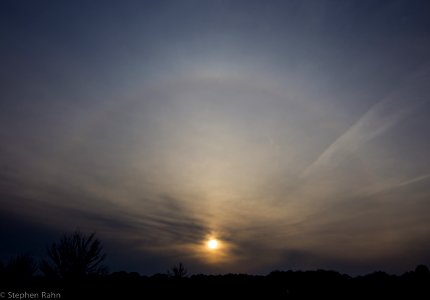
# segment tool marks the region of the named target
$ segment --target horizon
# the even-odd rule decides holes
[[[96,232],[108,255],[106,262],[113,270],[154,274],[182,261],[194,273],[241,273],[264,274],[277,269],[328,269],[352,275],[382,270],[395,275],[421,264],[430,266],[430,138],[430,3],[425,1],[191,1],[4,1],[0,2],[0,200],[0,262],[23,252],[43,258],[47,247],[64,233],[78,229],[87,233]]]

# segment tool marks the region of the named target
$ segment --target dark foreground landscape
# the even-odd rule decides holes
[[[238,299],[254,298],[265,299],[286,299],[319,298],[324,297],[349,299],[354,298],[367,299],[377,297],[385,299],[389,297],[398,297],[402,299],[429,299],[430,293],[430,273],[426,266],[420,265],[413,271],[407,272],[400,276],[390,275],[383,272],[376,272],[363,276],[353,277],[333,271],[320,270],[314,271],[274,271],[265,276],[257,276],[242,274],[210,275],[195,275],[183,277],[172,274],[158,274],[151,276],[141,276],[137,273],[117,272],[78,279],[56,279],[39,276],[24,277],[17,274],[8,274],[3,270],[1,277],[0,291],[3,299],[155,299],[199,299],[219,297],[224,298],[234,297]]]
[[[230,298],[245,299],[249,298],[266,299],[311,299],[324,297],[324,299],[337,298],[347,299],[354,298],[364,299],[378,297],[385,299],[389,297],[400,297],[400,299],[430,299],[430,272],[427,266],[419,265],[413,270],[400,275],[392,275],[379,271],[363,276],[354,277],[334,271],[321,270],[311,271],[274,271],[265,276],[241,274],[209,275],[190,275],[183,264],[179,263],[166,272],[148,276],[142,276],[136,272],[108,272],[104,262],[106,255],[100,242],[94,234],[87,235],[79,231],[67,234],[47,248],[46,258],[39,261],[28,255],[19,255],[12,257],[5,263],[0,263],[0,299],[178,299]]]

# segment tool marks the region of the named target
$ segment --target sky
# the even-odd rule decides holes
[[[68,231],[96,232],[107,254],[106,263],[112,270],[138,271],[142,274],[163,273],[173,265],[182,261],[191,273],[239,273],[266,274],[273,270],[333,269],[355,275],[377,270],[398,273],[413,269],[417,264],[430,264],[430,12],[429,1],[252,1],[238,0],[116,1],[4,0],[0,4],[0,260],[20,252],[43,258],[48,245]],[[217,250],[206,247],[210,238],[219,241]]]

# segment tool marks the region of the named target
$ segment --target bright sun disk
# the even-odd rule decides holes
[[[216,239],[213,239],[209,240],[207,244],[209,249],[211,249],[212,250],[217,248],[218,246],[218,241]]]

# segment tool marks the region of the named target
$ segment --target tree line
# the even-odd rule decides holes
[[[390,297],[421,298],[430,296],[430,270],[424,265],[419,265],[415,269],[398,276],[379,271],[363,276],[352,277],[335,271],[320,270],[312,271],[274,271],[265,276],[241,274],[210,275],[198,274],[192,276],[181,262],[166,272],[148,276],[142,276],[136,272],[129,273],[124,271],[109,273],[103,262],[106,256],[101,243],[94,233],[86,235],[79,231],[63,235],[60,240],[48,246],[47,257],[40,262],[36,262],[30,255],[18,255],[11,258],[4,264],[0,264],[0,294],[6,291],[23,292],[45,293],[49,292],[62,295],[61,299],[78,299],[82,298],[103,299],[109,298],[143,299],[148,296],[159,298],[172,297],[203,299],[206,292],[209,298],[222,297],[276,299],[300,299],[310,297],[326,297],[337,298]]]

